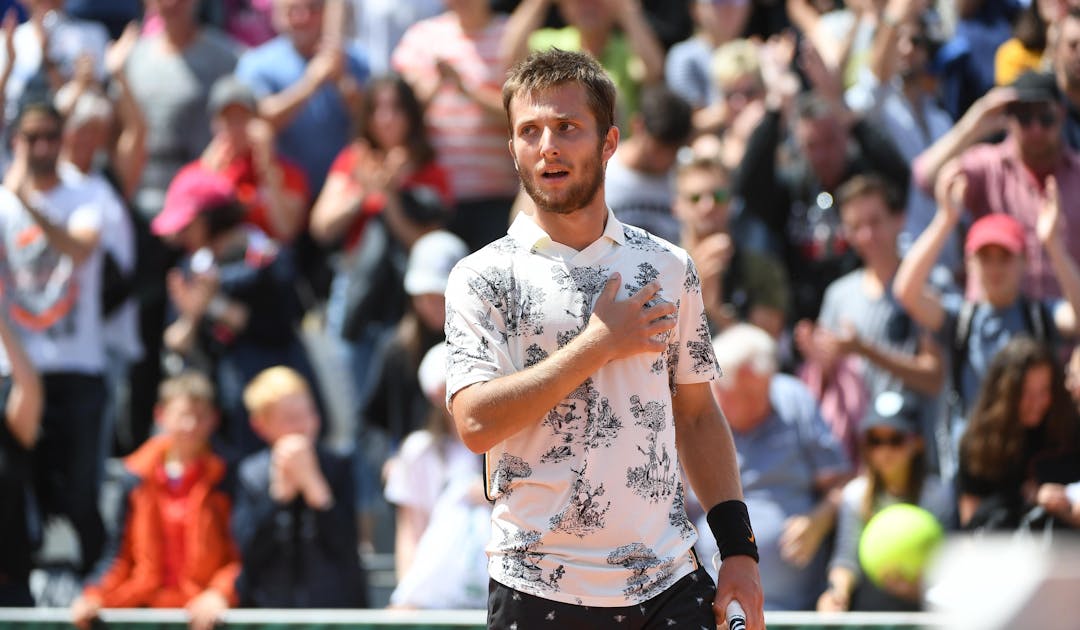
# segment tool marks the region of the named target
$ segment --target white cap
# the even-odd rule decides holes
[[[446,342],[440,342],[431,348],[424,356],[419,366],[418,373],[418,380],[422,391],[430,400],[439,394],[439,389],[446,384]]]
[[[454,265],[468,254],[468,248],[464,241],[451,233],[443,230],[436,230],[421,237],[415,242],[410,250],[404,284],[407,293],[412,296],[432,293],[445,294],[448,276]]]

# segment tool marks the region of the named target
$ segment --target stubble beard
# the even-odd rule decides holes
[[[594,160],[590,160],[585,180],[572,185],[565,190],[557,197],[550,194],[539,186],[534,171],[523,172],[521,168],[518,169],[519,178],[525,191],[535,204],[539,211],[562,215],[568,215],[588,205],[597,195],[605,180],[605,170],[603,164],[601,146],[598,150]]]

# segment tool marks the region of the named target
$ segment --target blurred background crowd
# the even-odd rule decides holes
[[[735,434],[744,488],[760,547],[767,610],[918,610],[921,604],[920,574],[867,565],[859,546],[873,516],[898,502],[920,506],[941,530],[1063,532],[1080,525],[1080,355],[1071,355],[1080,297],[1080,3],[1066,0],[5,0],[1,9],[0,288],[4,420],[0,427],[0,605],[72,606],[74,622],[86,628],[101,607],[187,607],[196,626],[207,627],[225,607],[362,607],[388,604],[370,596],[365,560],[393,555],[393,607],[462,608],[485,606],[487,515],[481,458],[460,445],[446,411],[443,336],[446,276],[459,259],[503,235],[513,214],[527,208],[509,152],[500,85],[507,69],[531,51],[551,47],[589,51],[607,68],[619,90],[620,147],[607,166],[607,202],[617,217],[688,249],[695,261],[724,378],[714,388]]]

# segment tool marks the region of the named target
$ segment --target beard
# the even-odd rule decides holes
[[[601,150],[598,150],[594,160],[588,160],[581,174],[581,180],[568,186],[563,190],[553,192],[542,189],[538,181],[539,176],[531,169],[518,169],[519,178],[525,191],[537,206],[538,210],[555,214],[569,214],[589,204],[595,197],[604,182],[605,173]]]
[[[35,176],[49,176],[55,174],[57,168],[58,156],[52,155],[44,157],[30,155],[27,160],[27,169],[29,173]]]

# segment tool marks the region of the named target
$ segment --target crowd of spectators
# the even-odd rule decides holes
[[[856,546],[870,516],[897,501],[922,505],[949,531],[1080,526],[1080,353],[1068,360],[1080,308],[1080,7],[1076,0],[280,0],[0,0],[0,109],[5,141],[0,154],[0,394],[0,605],[57,605],[29,587],[48,523],[67,518],[79,539],[73,570],[85,586],[71,604],[75,624],[87,628],[102,607],[185,607],[201,629],[230,607],[365,607],[369,596],[362,558],[375,549],[373,511],[381,496],[395,506],[396,608],[484,607],[486,518],[481,461],[461,445],[443,405],[445,281],[456,261],[503,235],[514,213],[531,211],[508,147],[501,79],[512,64],[548,46],[587,51],[601,61],[619,88],[620,147],[606,166],[608,204],[616,216],[686,248],[697,264],[710,332],[725,376],[713,389],[731,424],[760,555],[767,609],[918,609],[918,582],[862,580]],[[122,467],[115,506],[101,498],[110,459]],[[333,414],[346,439],[326,441]]]

